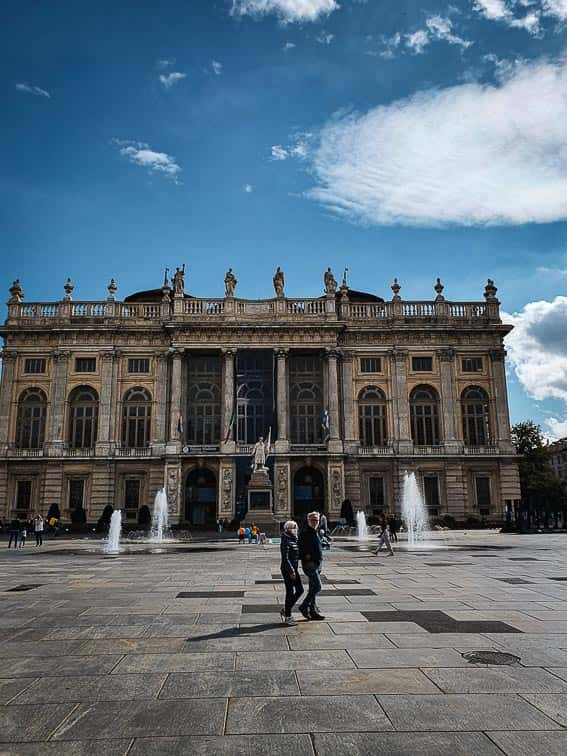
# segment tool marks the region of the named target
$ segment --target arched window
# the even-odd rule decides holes
[[[368,386],[361,390],[358,397],[359,437],[361,446],[366,447],[382,447],[387,445],[387,428],[386,399],[382,390],[374,386]]]
[[[489,419],[488,398],[486,391],[480,387],[472,386],[464,390],[461,397],[461,403],[464,441],[466,446],[485,446],[491,443]]]
[[[79,386],[72,391],[69,398],[69,444],[71,448],[92,448],[96,444],[98,420],[98,408],[99,404],[97,391],[88,386]]]
[[[19,397],[15,446],[21,449],[37,449],[42,448],[44,442],[47,404],[47,398],[45,392],[39,388],[27,388]]]
[[[186,439],[189,444],[198,446],[209,445],[219,445],[221,437],[221,364],[219,355],[207,355],[203,356],[191,355],[188,366],[187,418]]]
[[[148,391],[142,388],[136,387],[128,390],[124,398],[123,405],[122,422],[122,442],[123,446],[131,448],[141,448],[149,446],[150,440],[151,410],[151,397]]]
[[[300,382],[302,383],[292,383],[290,393],[291,443],[309,445],[322,443],[322,399],[320,387],[315,383]]]
[[[237,396],[238,423],[237,434],[237,442],[244,444],[248,444],[255,443],[261,436],[265,437],[267,432],[265,412],[266,404],[264,386],[260,381],[250,381],[238,387]]]
[[[440,441],[439,424],[439,402],[437,392],[430,386],[421,385],[414,388],[410,396],[411,431],[414,444],[418,446],[432,446],[439,445]]]

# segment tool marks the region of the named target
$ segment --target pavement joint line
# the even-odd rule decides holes
[[[131,738],[131,739],[125,751],[124,752],[123,756],[128,756],[128,755],[132,749],[135,743],[136,738]]]
[[[59,729],[60,727],[64,725],[67,721],[77,710],[82,704],[80,703],[76,703],[68,714],[64,717],[62,721],[58,723],[56,727],[52,730],[48,736],[47,735],[46,741],[51,741],[53,737]]]

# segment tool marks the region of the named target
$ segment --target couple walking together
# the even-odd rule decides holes
[[[295,625],[296,621],[292,617],[292,608],[304,591],[299,572],[299,561],[301,560],[303,572],[307,576],[309,583],[307,595],[299,606],[299,610],[307,620],[325,620],[324,616],[320,614],[316,602],[316,598],[322,587],[320,575],[323,561],[323,551],[319,533],[319,512],[310,512],[307,517],[307,526],[298,537],[298,524],[292,520],[285,522],[280,546],[281,554],[281,571],[286,588],[285,605],[281,612],[284,623],[288,625]]]

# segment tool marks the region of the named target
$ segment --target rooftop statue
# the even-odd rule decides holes
[[[337,282],[332,272],[330,266],[324,274],[324,283],[325,293],[328,295],[335,295],[337,287]]]
[[[233,297],[235,289],[237,285],[237,280],[232,271],[231,267],[227,272],[224,280],[226,293],[226,297]]]
[[[273,279],[273,283],[276,295],[279,297],[284,297],[284,274],[280,267],[278,266],[274,275]]]
[[[184,283],[185,267],[185,263],[182,268],[177,267],[174,275],[172,280],[173,286],[173,290],[174,296],[184,296]]]

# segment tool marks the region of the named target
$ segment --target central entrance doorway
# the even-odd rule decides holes
[[[317,468],[310,466],[304,466],[295,473],[293,481],[293,513],[295,518],[299,520],[304,520],[307,514],[311,511],[325,512],[324,485],[323,474]]]
[[[209,469],[205,467],[192,470],[187,477],[185,487],[185,520],[195,526],[214,527],[217,519],[217,496],[216,475]]]

